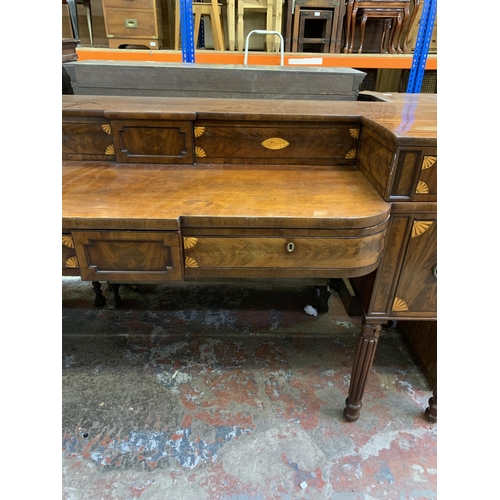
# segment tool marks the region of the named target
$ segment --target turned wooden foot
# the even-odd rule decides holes
[[[352,370],[349,392],[349,396],[346,400],[346,406],[344,410],[344,415],[347,420],[352,422],[358,420],[360,410],[362,406],[362,398],[364,393],[365,387],[373,362],[380,333],[381,327],[381,323],[367,323],[363,319],[362,329],[360,333]]]
[[[430,422],[435,423],[437,422],[437,381],[433,389],[433,395],[429,400],[429,407],[425,410],[425,414],[427,418]]]
[[[112,284],[108,283],[108,287],[109,289],[113,294],[115,307],[119,306],[121,302],[121,298],[119,294],[119,290],[120,286],[119,284]]]
[[[92,281],[93,288],[95,293],[95,297],[94,304],[97,307],[102,307],[106,304],[106,300],[102,292],[100,282],[96,281]]]
[[[331,295],[329,289],[328,291],[328,286],[320,286],[316,287],[316,289],[317,294],[318,298],[317,306],[318,312],[328,312],[329,308],[329,304],[328,304],[330,296]]]

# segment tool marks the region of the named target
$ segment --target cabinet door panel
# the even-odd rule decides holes
[[[409,239],[392,306],[392,312],[405,314],[410,313],[437,312],[437,220],[414,220],[411,234]]]

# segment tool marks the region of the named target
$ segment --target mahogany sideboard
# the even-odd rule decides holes
[[[107,281],[117,294],[119,284],[197,281],[216,279],[348,279],[363,308],[363,317],[344,415],[350,422],[358,419],[365,386],[373,363],[381,326],[391,320],[437,321],[437,169],[436,94],[378,94],[368,92],[358,102],[323,101],[63,95],[62,124],[62,273],[93,282],[97,306],[105,303],[99,282]],[[435,392],[426,413],[431,421],[437,420]]]

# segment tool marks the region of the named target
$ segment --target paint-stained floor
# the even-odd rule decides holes
[[[364,398],[360,419],[354,423],[345,422],[342,413],[349,386],[351,365],[360,325],[359,318],[348,317],[337,294],[332,293],[328,314],[307,315],[303,307],[315,303],[316,293],[313,287],[283,287],[215,285],[146,286],[120,287],[121,303],[117,308],[103,283],[107,304],[101,308],[94,307],[92,285],[76,278],[62,278],[62,498],[66,500],[156,499],[247,500],[329,499],[334,500],[428,500],[437,498],[437,425],[428,423],[423,414],[432,391],[395,327],[383,330]]]

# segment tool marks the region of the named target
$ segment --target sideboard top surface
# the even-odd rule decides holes
[[[190,120],[200,119],[221,120],[253,120],[334,122],[357,121],[377,130],[381,134],[391,139],[404,143],[417,142],[421,145],[435,146],[437,142],[437,94],[385,94],[366,91],[365,96],[375,99],[350,102],[340,101],[263,100],[247,99],[200,99],[130,96],[108,96],[62,95],[63,116],[90,116],[107,118]]]
[[[64,161],[62,170],[63,206],[63,223],[81,227],[82,224],[96,224],[116,227],[117,220],[139,229],[154,228],[156,224],[165,229],[176,229],[180,218],[189,226],[308,228],[364,228],[382,223],[389,217],[390,205],[383,201],[373,187],[359,171],[348,168],[336,169],[303,167],[282,167],[272,171],[265,167],[254,166],[250,169],[237,166],[214,165],[174,166],[148,169],[146,174],[145,167],[132,164],[116,164],[112,162],[86,162]]]

